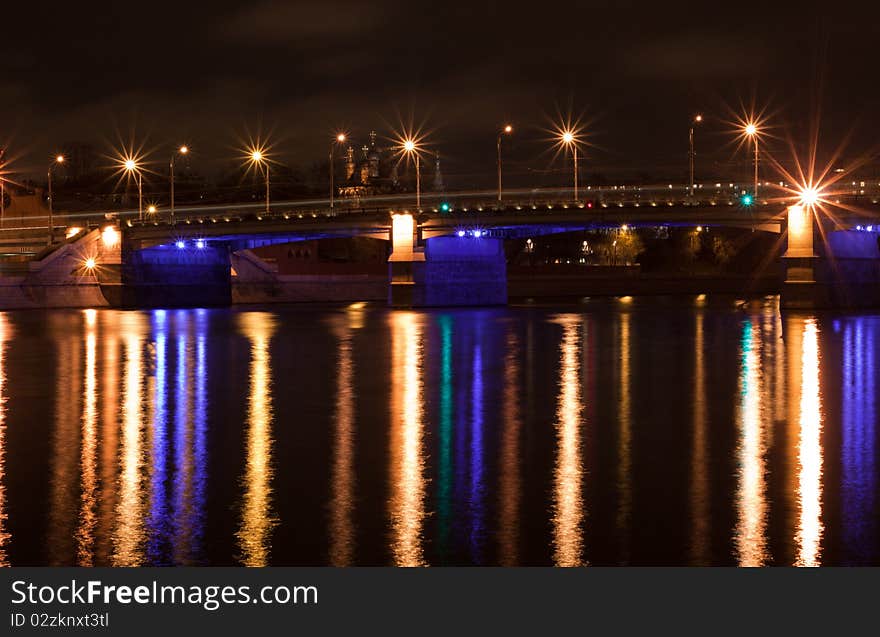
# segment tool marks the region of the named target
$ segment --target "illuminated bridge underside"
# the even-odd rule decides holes
[[[774,233],[782,232],[781,211],[750,212],[732,207],[607,208],[591,209],[562,206],[540,208],[472,211],[455,211],[445,214],[430,212],[417,215],[421,239],[454,234],[459,230],[477,228],[488,231],[488,236],[500,238],[519,238],[580,230],[621,227],[624,223],[634,227],[679,226],[714,226],[752,228]],[[330,214],[303,218],[279,215],[190,220],[173,226],[167,223],[133,224],[125,230],[126,239],[134,248],[173,244],[177,240],[203,239],[209,242],[222,241],[237,250],[278,243],[339,237],[368,236],[383,239],[390,238],[391,222],[389,210],[383,212]]]

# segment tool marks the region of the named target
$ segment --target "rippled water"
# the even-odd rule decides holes
[[[672,564],[880,564],[877,379],[880,314],[779,314],[775,297],[738,307],[731,299],[607,299],[566,307],[516,307],[488,310],[393,311],[370,306],[132,312],[105,310],[0,313],[0,563],[17,565],[314,564]]]

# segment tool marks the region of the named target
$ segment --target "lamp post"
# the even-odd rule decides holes
[[[54,208],[52,182],[52,176],[53,168],[57,165],[63,164],[65,160],[64,156],[59,153],[49,165],[47,170],[48,192],[48,232],[47,245],[51,246],[53,242],[54,218]]]
[[[758,193],[758,182],[759,160],[759,151],[758,144],[759,130],[756,124],[752,122],[748,122],[743,129],[746,136],[752,139],[754,150],[754,177],[753,198],[757,201]]]
[[[264,154],[260,149],[253,149],[250,155],[250,159],[254,164],[263,166],[265,171],[265,211],[268,215],[270,207],[270,183],[269,166]]]
[[[577,201],[578,197],[578,166],[577,145],[574,132],[570,130],[564,130],[561,135],[561,142],[572,149],[573,153],[573,174],[574,196],[574,200]]]
[[[123,166],[126,172],[130,174],[135,174],[137,178],[138,192],[138,202],[139,220],[143,220],[143,208],[142,185],[142,173],[136,160],[132,158],[129,158],[124,160]]]
[[[335,193],[334,184],[335,171],[334,160],[334,151],[337,144],[345,143],[346,138],[346,134],[339,132],[330,145],[329,156],[330,190],[330,208],[334,208],[334,197]]]
[[[502,155],[501,151],[502,143],[502,136],[505,134],[511,134],[513,130],[512,125],[506,125],[499,133],[497,137],[497,162],[498,184],[498,190],[497,199],[499,203],[502,201]]]
[[[703,118],[701,114],[698,114],[693,117],[689,131],[689,180],[687,190],[688,196],[693,196],[694,183],[695,177],[695,148],[694,144],[695,130],[696,125],[702,122]]]
[[[420,161],[419,150],[414,139],[406,139],[403,143],[403,151],[407,154],[415,157],[416,177],[416,206],[417,210],[420,210]]]
[[[172,154],[170,161],[170,221],[173,226],[175,222],[175,174],[174,172],[175,160],[178,155],[186,155],[190,151],[186,145],[181,145],[176,152]]]

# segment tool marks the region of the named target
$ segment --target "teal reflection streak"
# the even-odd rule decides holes
[[[449,549],[450,521],[452,496],[452,443],[453,419],[453,385],[452,342],[453,320],[448,314],[438,318],[441,332],[441,373],[440,400],[438,481],[437,486],[438,546],[441,557],[446,557]]]

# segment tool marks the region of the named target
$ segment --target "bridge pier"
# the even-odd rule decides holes
[[[482,306],[507,304],[507,277],[503,239],[490,237],[482,230],[461,231],[452,236],[439,236],[427,239],[423,248],[416,246],[417,232],[412,216],[407,214],[393,216],[392,239],[392,253],[389,258],[389,305],[396,307]]]
[[[788,246],[783,258],[787,269],[781,297],[782,308],[797,309],[880,307],[880,239],[875,233],[849,229],[837,229],[827,222],[817,222],[815,213],[807,207],[793,206],[788,209]]]
[[[121,281],[118,298],[110,302],[122,307],[219,307],[232,305],[230,248],[224,243],[210,243],[202,241],[189,241],[181,245],[163,245],[138,249],[137,245],[124,241],[122,248]]]

